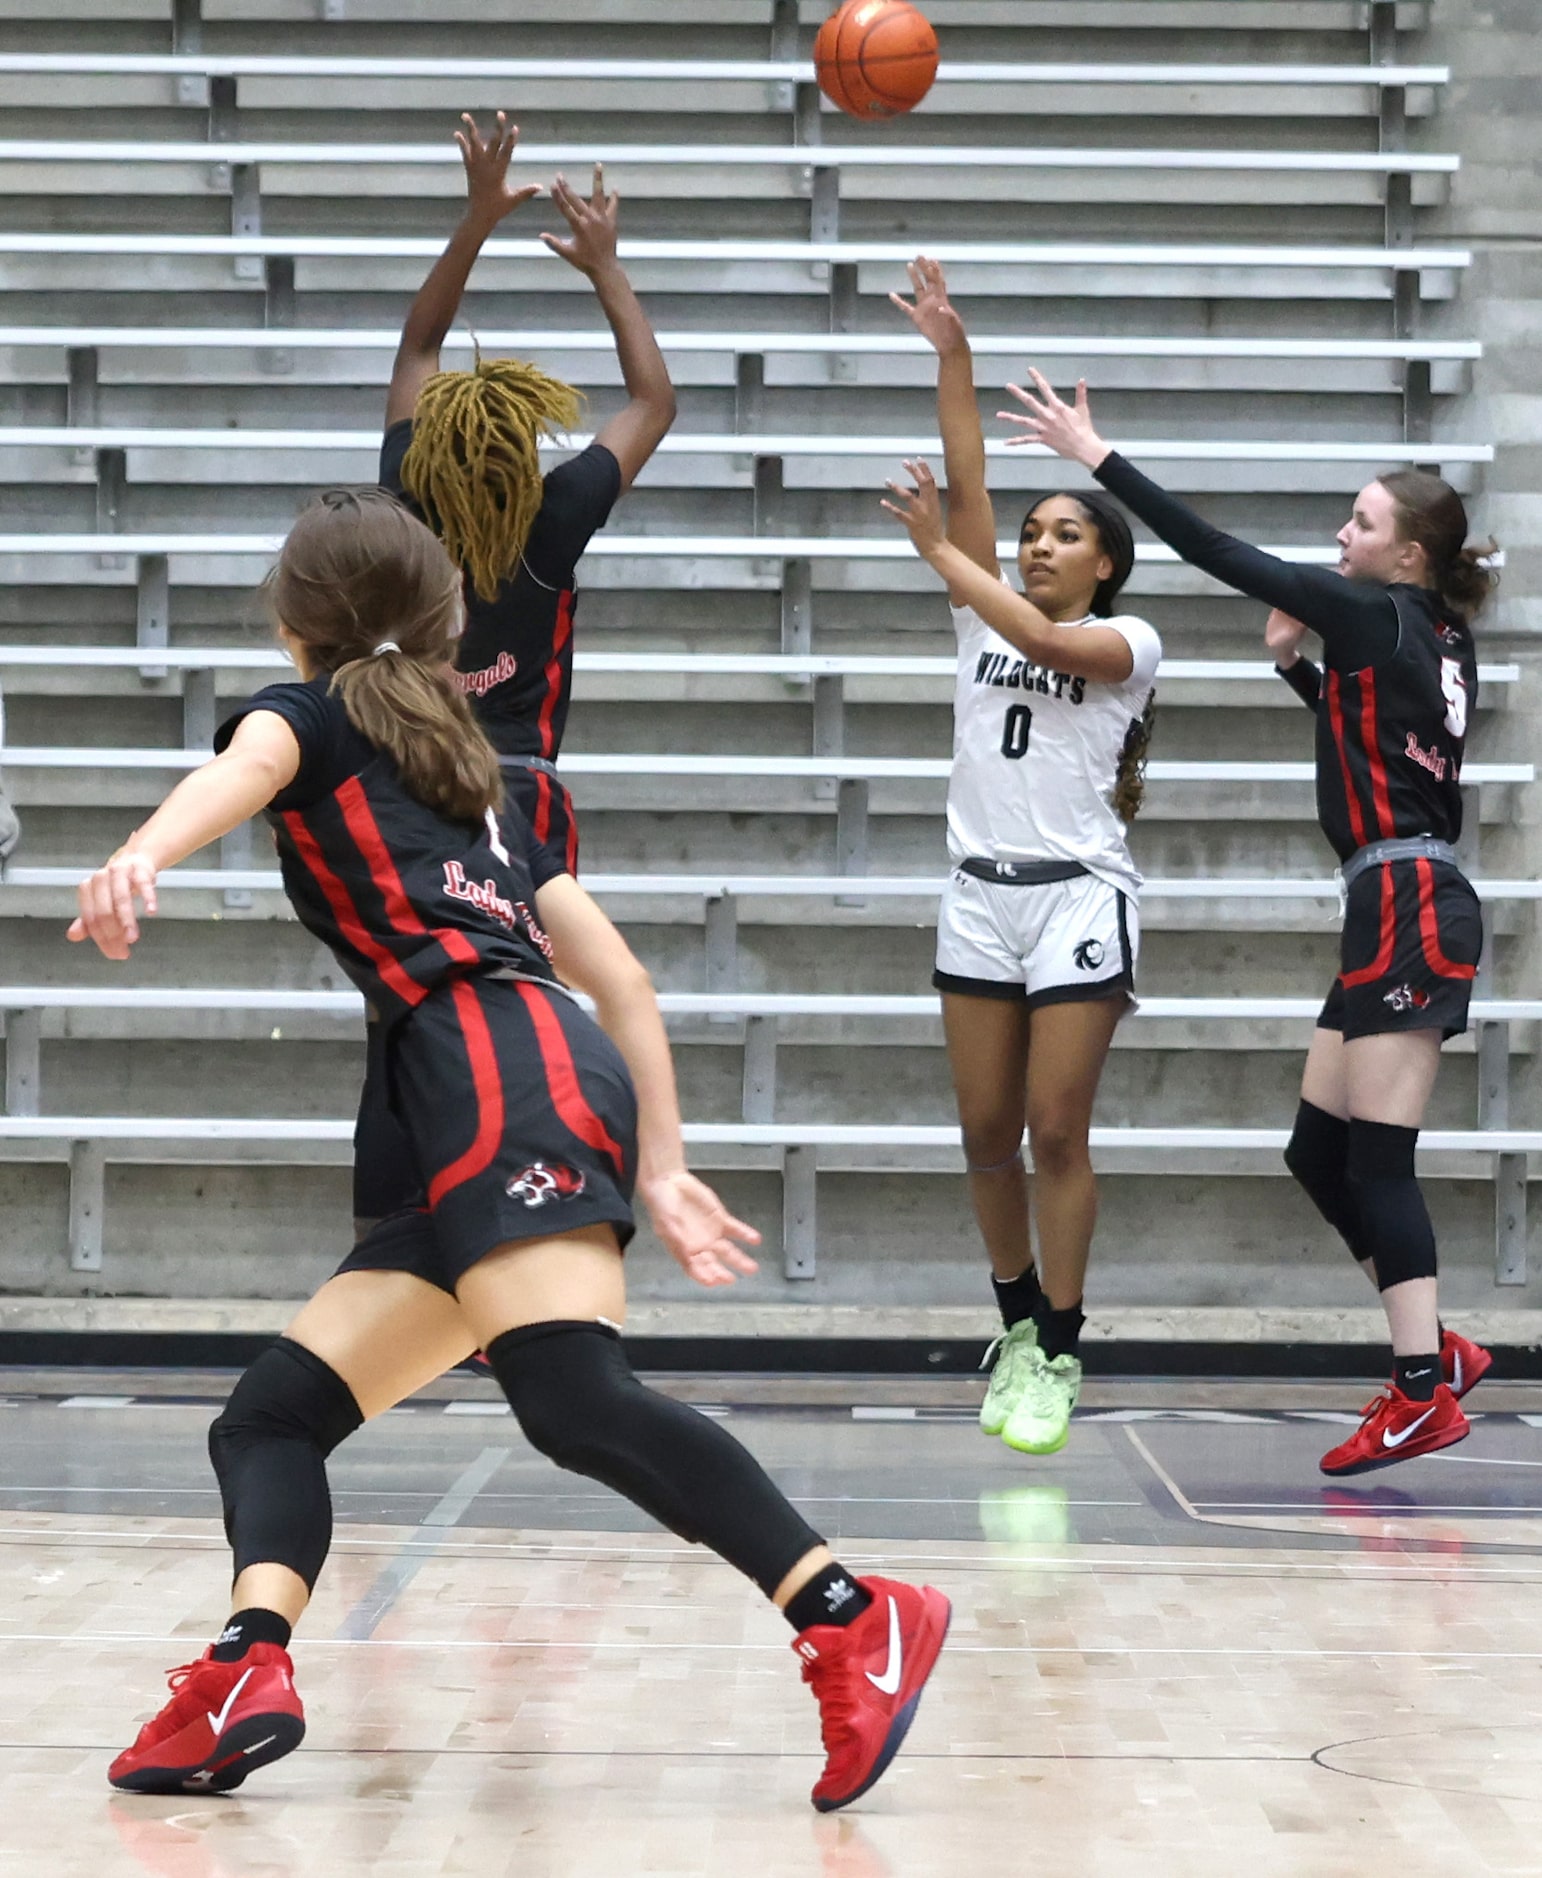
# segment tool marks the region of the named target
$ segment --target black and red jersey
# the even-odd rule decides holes
[[[1478,679],[1473,637],[1466,626],[1440,617],[1434,595],[1422,588],[1399,586],[1388,589],[1397,609],[1399,629],[1395,651],[1375,664],[1348,674],[1329,666],[1322,674],[1316,733],[1316,791],[1320,824],[1341,860],[1373,841],[1426,835],[1455,844],[1462,829],[1461,767],[1468,723],[1477,699]]]
[[[543,481],[543,499],[518,566],[490,601],[478,596],[468,576],[465,586],[466,628],[457,649],[458,682],[469,697],[491,742],[502,756],[538,756],[554,762],[560,753],[570,699],[577,590],[573,570],[596,530],[603,526],[621,490],[621,472],[615,456],[597,442],[549,473]],[[410,418],[390,427],[381,442],[380,484],[420,514],[403,489],[400,471],[413,436]]]
[[[301,746],[301,770],[268,807],[286,892],[302,924],[331,950],[348,976],[384,1020],[391,1022],[417,1007],[436,987],[460,975],[495,972],[555,985],[550,945],[534,911],[535,890],[562,871],[511,810],[471,826],[444,818],[408,792],[391,758],[360,736],[323,676],[307,684],[274,685],[259,693],[221,726],[214,747],[224,749],[242,718],[256,711],[273,711],[289,724]]]

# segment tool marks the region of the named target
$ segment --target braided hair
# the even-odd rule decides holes
[[[517,566],[543,498],[538,446],[542,438],[561,436],[577,422],[583,396],[573,387],[518,359],[483,361],[479,352],[472,371],[440,372],[426,382],[415,406],[412,440],[401,467],[402,485],[444,544],[452,560],[469,572],[476,594],[489,601]]]

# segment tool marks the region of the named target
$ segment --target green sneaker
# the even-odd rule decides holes
[[[1006,1445],[1018,1451],[1045,1455],[1060,1450],[1067,1442],[1071,1413],[1077,1400],[1083,1371],[1079,1359],[1066,1353],[1052,1360],[1046,1357],[1035,1341],[1026,1354],[1025,1373],[1001,1436]]]
[[[987,1349],[980,1367],[992,1364],[989,1382],[979,1418],[982,1431],[991,1436],[1000,1436],[1007,1423],[1026,1377],[1028,1355],[1037,1353],[1037,1326],[1031,1318],[1022,1321],[999,1337]]]

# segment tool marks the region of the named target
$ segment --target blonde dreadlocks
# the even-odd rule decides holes
[[[540,438],[563,434],[576,422],[583,399],[579,391],[528,363],[512,359],[483,361],[478,353],[474,370],[436,373],[421,390],[415,410],[412,441],[401,468],[402,486],[416,503],[454,561],[469,571],[477,595],[490,600],[517,564],[543,498],[538,449]]]

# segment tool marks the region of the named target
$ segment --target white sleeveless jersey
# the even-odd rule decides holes
[[[999,861],[1046,859],[1080,862],[1092,874],[1130,892],[1138,888],[1141,878],[1126,848],[1125,825],[1112,807],[1120,757],[1133,720],[1141,718],[1150,697],[1162,650],[1158,634],[1139,617],[1089,618],[1069,625],[1111,627],[1129,642],[1134,660],[1131,676],[1121,684],[1098,682],[1037,666],[992,630],[971,608],[951,608],[959,647],[954,716],[954,752],[947,808],[949,856],[955,863],[970,857]]]

